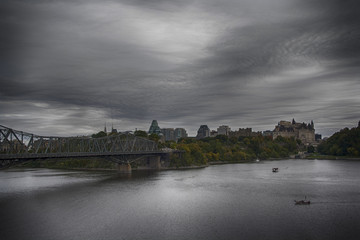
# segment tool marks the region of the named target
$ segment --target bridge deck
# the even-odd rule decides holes
[[[136,156],[143,155],[141,156],[148,155],[158,155],[169,154],[169,152],[159,151],[145,151],[143,152],[95,152],[97,153],[91,152],[81,152],[59,153],[51,153],[29,154],[0,154],[0,160],[11,160],[38,159],[59,158],[68,158],[89,157],[95,157],[116,156]],[[182,151],[175,151],[172,153],[179,153]]]

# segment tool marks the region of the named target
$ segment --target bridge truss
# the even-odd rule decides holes
[[[147,139],[135,136],[131,134],[117,134],[101,138],[83,137],[63,137],[41,136],[16,130],[0,125],[0,160],[8,160],[34,159],[51,158],[74,157],[108,156],[121,156],[121,157],[134,155],[155,154],[161,153],[156,143]]]

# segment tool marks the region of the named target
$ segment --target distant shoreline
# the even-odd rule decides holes
[[[256,160],[248,160],[244,161],[238,161],[234,162],[230,161],[221,161],[209,162],[205,165],[201,165],[172,167],[164,167],[159,169],[141,168],[133,168],[132,171],[158,171],[175,170],[179,170],[198,169],[205,168],[214,165],[240,164],[243,163],[256,163]],[[332,156],[321,155],[317,156],[309,156],[302,158],[278,158],[264,159],[260,159],[260,162],[266,161],[289,160],[295,160],[293,159],[300,160],[341,160],[360,161],[360,158],[341,157],[337,156]],[[82,171],[117,172],[117,169],[105,168],[73,168],[69,167],[69,168],[63,167],[65,168],[57,167],[35,167],[23,166],[13,166],[7,169],[24,169],[28,168],[35,169],[48,169],[67,170]]]

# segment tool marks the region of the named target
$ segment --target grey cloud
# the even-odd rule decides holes
[[[296,118],[300,121],[314,121],[322,132],[327,133],[334,129],[357,121],[359,114],[357,91],[359,87],[358,69],[360,58],[359,31],[360,16],[356,1],[290,1],[286,0],[226,1],[106,1],[101,4],[95,1],[4,1],[0,9],[0,25],[2,32],[0,44],[3,53],[0,57],[0,121],[37,129],[37,123],[61,134],[73,131],[77,134],[86,133],[107,121],[121,122],[123,130],[145,127],[154,119],[158,119],[160,126],[171,127],[173,122],[189,129],[193,135],[199,125],[206,124],[214,128],[221,124],[229,124],[232,128],[249,127],[259,130],[271,129],[279,120]],[[204,45],[194,45],[198,36]],[[63,118],[55,119],[56,112],[62,113]],[[190,30],[182,35],[175,31]],[[31,103],[46,103],[43,107]],[[198,32],[203,31],[203,35],[194,35]],[[342,80],[342,88],[337,85]],[[332,98],[343,99],[338,102]],[[46,109],[52,114],[47,116]]]

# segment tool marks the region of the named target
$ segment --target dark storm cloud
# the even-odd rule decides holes
[[[359,5],[356,1],[305,1],[271,0],[185,1],[141,0],[105,1],[100,4],[96,1],[34,1],[3,1],[0,8],[1,45],[0,68],[0,122],[16,128],[31,128],[36,132],[47,133],[44,129],[48,128],[48,134],[82,134],[94,132],[103,126],[104,122],[115,122],[118,128],[125,130],[137,128],[147,129],[152,119],[157,119],[162,127],[186,127],[193,135],[200,124],[208,124],[212,129],[224,123],[233,127],[252,127],[257,130],[272,129],[280,119],[289,120],[294,117],[300,121],[314,120],[318,131],[329,135],[333,129],[355,124],[359,115],[359,92],[360,32],[358,26],[360,22]]]

